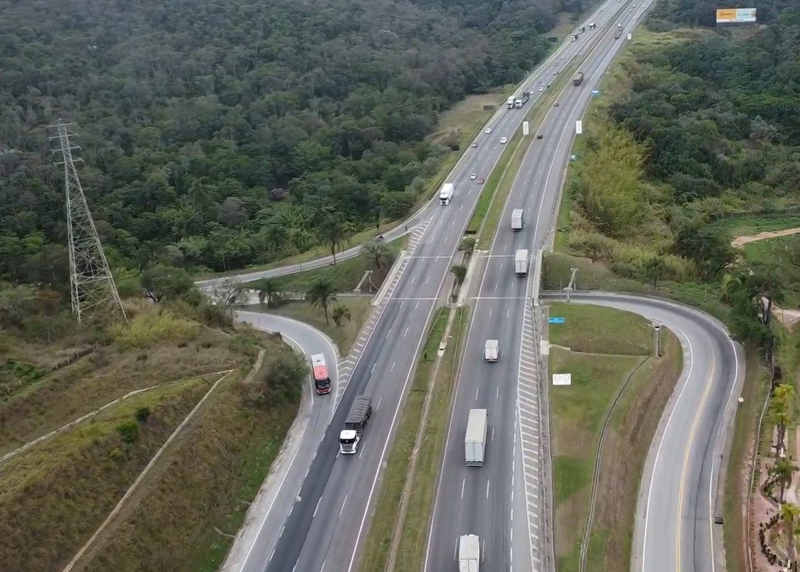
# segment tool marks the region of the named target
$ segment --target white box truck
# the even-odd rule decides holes
[[[484,355],[484,359],[488,362],[494,362],[498,361],[499,357],[499,344],[498,340],[486,340],[485,344]]]
[[[465,457],[467,466],[480,466],[484,465],[485,448],[487,432],[487,409],[470,409],[465,438]]]
[[[507,108],[510,109],[514,109],[515,105],[515,99],[513,96],[509,96],[507,100]]]
[[[524,213],[523,209],[513,209],[511,217],[511,227],[513,231],[518,231],[522,230],[523,226],[523,213]]]
[[[515,271],[518,276],[523,276],[527,274],[528,270],[528,249],[520,249],[516,251],[515,260]]]
[[[480,560],[480,543],[478,535],[462,535],[459,539],[459,572],[479,572]]]
[[[453,183],[445,183],[441,189],[439,197],[441,205],[448,205],[450,202],[453,195],[454,187]]]

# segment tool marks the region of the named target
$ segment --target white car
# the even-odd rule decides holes
[[[503,144],[507,143],[507,138],[505,137],[503,137],[500,139],[500,143]]]
[[[541,86],[538,91],[541,92],[545,91],[544,90],[543,86],[542,88]]]
[[[475,180],[477,177],[478,176],[474,173],[473,172],[470,176],[470,180]]]
[[[486,135],[491,133],[491,128],[487,127],[485,130]]]

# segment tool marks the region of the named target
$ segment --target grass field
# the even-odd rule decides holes
[[[777,268],[785,283],[784,297],[780,307],[796,309],[800,306],[800,285],[797,280],[800,276],[800,270],[791,262],[794,258],[791,253],[800,250],[800,235],[793,235],[784,237],[776,237],[746,244],[742,249],[745,260],[752,262],[759,262],[768,261]]]
[[[326,324],[322,310],[311,306],[307,301],[290,302],[277,308],[268,310],[272,313],[296,319],[309,324],[320,330],[330,337],[337,345],[342,356],[346,356],[365,322],[369,318],[372,308],[370,304],[371,296],[352,296],[348,297],[340,297],[337,302],[344,305],[350,310],[351,320],[344,322],[342,327],[337,326],[332,319]],[[263,311],[259,306],[247,308],[253,311]],[[332,312],[332,307],[329,307],[329,318]]]
[[[283,393],[270,399],[270,370],[274,361],[293,354],[279,339],[247,330],[237,333],[212,330],[190,320],[158,313],[158,308],[142,304],[128,328],[83,339],[54,340],[50,349],[17,337],[1,339],[0,344],[16,360],[35,365],[45,373],[0,403],[0,415],[4,420],[0,444],[5,452],[96,409],[131,390],[158,386],[115,405],[0,464],[0,559],[3,571],[61,570],[103,521],[154,454],[225,369],[233,370],[172,444],[80,565],[87,570],[216,570],[229,545],[214,529],[235,533],[244,511],[265,475],[296,412],[298,399]],[[103,342],[71,364],[54,370],[46,365],[91,339]],[[259,346],[266,348],[266,360],[257,386],[244,388],[242,380],[253,364]],[[254,401],[253,389],[265,393],[265,401]]]
[[[630,376],[630,381],[610,415],[600,465],[595,516],[587,554],[587,570],[623,570],[629,567],[636,495],[645,458],[661,412],[680,373],[681,360],[679,344],[670,333],[665,337],[664,356],[660,358],[649,357],[651,336],[648,322],[639,316],[606,308],[579,305],[553,304],[549,315],[566,317],[565,324],[550,325],[550,343],[572,348],[552,347],[550,355],[550,373],[572,373],[572,386],[551,388],[551,417],[553,429],[553,462],[557,567],[559,571],[578,571],[580,548],[590,500],[594,461],[602,427],[614,400]]]

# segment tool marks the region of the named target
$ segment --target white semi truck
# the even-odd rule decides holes
[[[363,436],[363,432],[371,416],[372,412],[371,398],[367,395],[362,394],[355,398],[345,421],[345,429],[340,432],[339,443],[339,449],[341,454],[347,455],[356,453],[360,442]]]
[[[462,535],[459,539],[459,572],[479,572],[480,568],[480,543],[478,535]]]
[[[528,270],[528,249],[520,249],[516,251],[515,258],[515,273],[519,276],[523,276],[527,274]]]
[[[514,109],[515,107],[515,99],[513,96],[509,96],[507,100],[507,109]]]
[[[451,183],[445,183],[440,191],[439,197],[441,205],[448,205],[452,198],[454,190],[454,185]]]
[[[486,409],[471,409],[469,412],[468,422],[465,437],[465,457],[467,466],[482,466],[484,462],[488,420]]]
[[[518,231],[522,230],[523,226],[523,213],[524,213],[523,209],[513,209],[511,217],[511,227],[513,231]]]

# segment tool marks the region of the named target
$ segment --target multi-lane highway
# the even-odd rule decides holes
[[[583,114],[593,89],[623,43],[612,36],[619,23],[627,32],[647,5],[633,11],[624,4],[617,13],[613,4],[592,18],[597,24],[596,43],[580,68],[586,78],[581,86],[568,85],[558,99],[558,105],[548,113],[539,132],[544,138],[535,139],[514,182],[503,216],[485,264],[462,362],[426,558],[425,571],[450,570],[456,563],[455,541],[462,534],[477,534],[483,543],[484,560],[492,569],[521,571],[549,569],[543,562],[545,555],[542,518],[539,397],[531,310],[532,272],[527,279],[514,275],[514,254],[517,249],[528,249],[532,253],[543,245],[549,229],[550,216],[561,185],[560,177],[568,160],[577,119]],[[472,408],[487,409],[490,428],[484,467],[466,467],[463,442],[468,410]],[[503,353],[499,363],[484,363],[481,350],[486,339],[498,339]],[[509,223],[512,209],[523,208],[526,221],[521,232],[513,232]],[[612,27],[602,29],[611,20]]]
[[[316,449],[308,472],[297,488],[295,500],[283,516],[286,522],[278,531],[274,550],[256,546],[261,558],[250,558],[243,570],[273,570],[283,572],[294,570],[311,572],[324,570],[349,571],[354,568],[364,534],[368,527],[369,509],[374,499],[382,466],[386,458],[391,434],[409,382],[415,357],[425,337],[425,331],[433,310],[442,293],[457,247],[482,187],[469,177],[474,172],[479,178],[488,176],[504,148],[500,141],[502,137],[510,138],[525,116],[522,111],[501,109],[490,121],[491,134],[481,134],[476,140],[478,146],[466,152],[448,179],[456,185],[452,202],[445,207],[433,203],[415,220],[426,221],[426,229],[408,257],[390,293],[377,309],[380,316],[365,345],[329,427]],[[338,454],[337,436],[354,396],[362,393],[371,394],[375,411],[358,455],[345,457]],[[587,37],[560,47],[526,84],[533,86],[552,76],[552,64],[563,65],[586,45]]]

